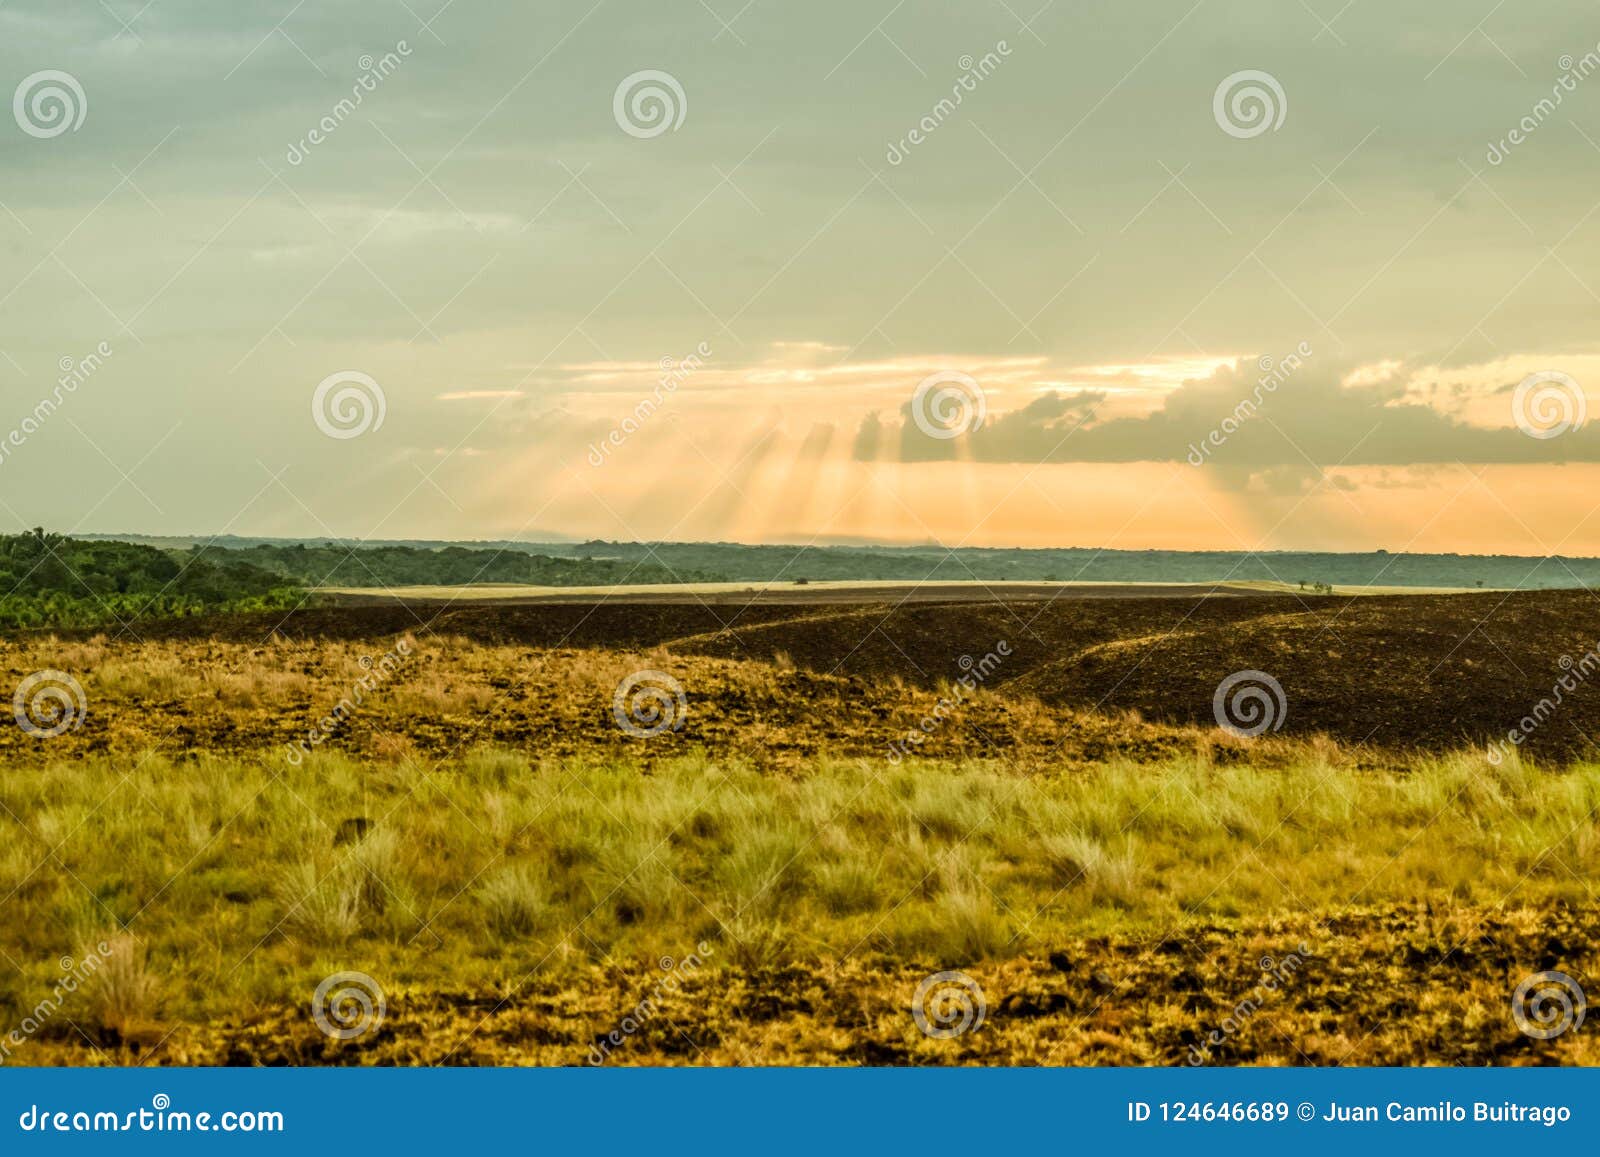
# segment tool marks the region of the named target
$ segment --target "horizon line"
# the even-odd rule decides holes
[[[1049,546],[1008,546],[946,545],[932,540],[912,543],[854,539],[847,535],[833,541],[789,542],[750,542],[706,539],[504,538],[453,539],[418,536],[410,538],[363,538],[355,536],[321,535],[310,536],[237,534],[232,532],[188,534],[120,531],[65,533],[68,539],[133,542],[143,539],[173,539],[208,545],[225,539],[294,544],[334,543],[381,547],[422,543],[487,548],[509,545],[571,548],[597,544],[612,546],[693,546],[750,549],[925,551],[1030,553],[1077,552],[1100,554],[1139,554],[1259,556],[1305,555],[1335,557],[1396,557],[1600,561],[1600,555],[1481,553],[1454,551],[1391,551],[1386,548],[1355,550],[1128,547],[1067,545]],[[33,527],[15,533],[28,533]]]

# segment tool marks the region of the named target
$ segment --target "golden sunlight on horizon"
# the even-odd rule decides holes
[[[1447,369],[1394,362],[1319,365],[1314,351],[1265,390],[1264,364],[1251,357],[1196,355],[1100,365],[1058,366],[1041,357],[989,359],[936,355],[850,360],[848,351],[813,343],[786,343],[747,365],[708,356],[667,381],[661,363],[583,360],[554,369],[543,400],[441,393],[441,404],[505,407],[481,485],[466,512],[515,537],[527,517],[539,529],[585,538],[798,542],[838,540],[992,546],[1095,546],[1136,549],[1455,551],[1461,553],[1600,554],[1600,524],[1594,517],[1600,466],[1578,441],[1570,458],[1534,459],[1549,443],[1526,438],[1514,426],[1510,387],[1546,362],[1519,356]],[[911,409],[918,380],[943,370],[967,375],[983,393],[984,423],[971,437],[924,438]],[[1565,359],[1579,374],[1600,378],[1600,356]],[[1225,422],[1244,398],[1258,403],[1229,429]],[[1195,463],[1208,430],[1227,435]],[[1402,439],[1413,458],[1391,461]]]

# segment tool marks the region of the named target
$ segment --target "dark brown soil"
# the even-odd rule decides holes
[[[1600,687],[1591,686],[1585,656],[1600,638],[1600,594],[1584,591],[1537,592],[1349,597],[1284,595],[795,605],[759,600],[738,604],[605,602],[445,609],[405,605],[307,609],[292,614],[140,625],[141,638],[260,642],[275,632],[293,639],[380,640],[403,632],[533,648],[645,649],[662,646],[675,654],[793,664],[815,674],[931,688],[959,677],[1003,642],[1010,648],[985,680],[986,687],[1081,710],[1134,711],[1154,722],[1211,727],[1213,694],[1222,678],[1241,670],[1262,670],[1281,683],[1287,704],[1279,734],[1286,737],[1325,733],[1345,743],[1393,749],[1445,749],[1499,738],[1548,698],[1551,709],[1528,737],[1525,750],[1550,759],[1591,754],[1600,735]],[[1554,693],[1564,675],[1574,686]]]

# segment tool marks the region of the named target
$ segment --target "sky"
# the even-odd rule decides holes
[[[1590,1],[1334,0],[968,1],[584,0],[501,6],[476,0],[11,1],[0,8],[0,174],[0,519],[62,531],[408,538],[568,538],[1600,554],[1600,437],[1586,405],[1600,374],[1600,10]]]

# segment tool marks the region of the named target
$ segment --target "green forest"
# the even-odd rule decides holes
[[[558,557],[507,550],[448,546],[437,548],[391,545],[354,548],[340,543],[260,544],[243,549],[202,548],[206,559],[229,557],[302,586],[364,587],[490,583],[565,586],[717,581],[722,576],[693,567],[668,569],[644,556],[633,559]],[[188,552],[178,551],[173,553],[183,558]]]
[[[552,557],[484,549],[389,546],[359,549],[336,544],[276,544],[237,549],[200,545],[172,549],[114,540],[79,540],[39,528],[18,535],[0,535],[0,628],[113,627],[139,619],[281,609],[315,603],[315,588],[327,586],[368,587],[422,584],[509,583],[562,586],[709,580],[701,571],[676,574],[653,562]]]
[[[122,542],[76,540],[40,529],[17,535],[0,536],[0,627],[33,627],[114,625],[138,618],[182,616],[224,610],[262,610],[293,606],[300,596],[295,584],[279,575],[231,557],[226,560],[203,557],[199,551],[171,551]]]

